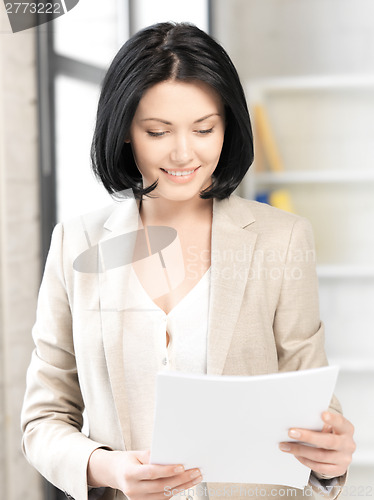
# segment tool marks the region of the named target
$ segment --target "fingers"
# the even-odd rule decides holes
[[[133,474],[134,479],[139,480],[155,480],[161,478],[173,477],[184,472],[184,467],[181,465],[165,465],[149,464],[145,464],[140,467],[137,467]]]
[[[298,443],[288,443],[281,443],[279,448],[283,451],[291,453],[298,457],[304,458],[312,461],[318,463],[324,463],[335,464],[337,460],[339,460],[339,451],[329,451],[319,448],[309,446]]]
[[[325,423],[322,432],[296,428],[290,429],[289,433],[289,437],[309,444],[318,448],[322,448],[326,450],[339,450],[347,448],[352,454],[354,450],[354,446],[350,446],[353,442],[352,435],[353,437],[354,428],[352,424],[340,414],[336,414],[325,412],[321,415]]]
[[[328,433],[332,433],[333,431],[332,426],[327,424],[324,424],[322,431],[323,432]]]
[[[354,431],[354,427],[350,421],[346,419],[343,415],[330,412],[325,412],[322,414],[322,418],[326,425],[331,426],[333,432],[340,435],[343,434],[348,434],[353,435]]]
[[[298,442],[284,442],[279,444],[279,448],[283,451],[293,454],[303,464],[307,466],[316,472],[331,476],[338,476],[344,474],[352,460],[352,455],[356,448],[353,438],[353,425],[341,415],[328,412],[323,412],[322,417],[324,424],[322,431],[315,431],[295,428],[289,430],[289,437],[298,440]]]
[[[182,491],[184,489],[195,485],[202,481],[201,471],[198,468],[186,470],[182,464],[163,465],[159,464],[149,464],[150,454],[150,450],[136,452],[136,458],[139,465],[134,464],[131,470],[127,471],[131,479],[131,483],[138,482],[138,489],[145,494],[151,494],[174,490]]]
[[[203,479],[199,472],[199,476],[184,483],[178,485],[171,488],[169,488],[169,486],[164,487],[162,491],[165,492],[171,492],[173,496],[182,491],[192,487],[200,483]]]
[[[313,431],[305,429],[291,429],[289,432],[289,437],[308,444],[318,448],[322,448],[328,450],[339,450],[341,440],[339,436],[335,434],[326,432]],[[286,443],[292,445],[296,443]]]
[[[351,455],[340,451],[321,449],[299,443],[280,443],[280,450],[296,455],[295,456],[300,462],[308,467],[313,471],[333,477],[337,477],[345,473],[351,461]]]
[[[185,470],[184,466],[181,464],[164,465],[154,464],[149,464],[150,456],[150,449],[145,450],[133,452],[138,463],[141,464],[141,467],[135,466],[132,472],[132,476],[134,479],[139,481],[144,480],[154,480],[160,478],[167,477],[171,477],[184,472]],[[136,463],[134,460],[134,466]]]
[[[191,469],[186,471],[182,474],[172,477],[159,479],[151,481],[143,481],[142,484],[143,490],[145,493],[172,492],[172,496],[183,490],[194,486],[202,481],[202,477],[201,472],[197,469]]]
[[[174,491],[173,495],[186,489],[196,485],[202,481],[201,471],[197,468],[186,470],[182,464],[171,464],[166,465],[149,463],[150,455],[150,450],[141,451],[111,452],[113,467],[114,468],[112,486],[121,491],[129,498],[133,500],[144,500],[144,498],[149,498],[149,500],[165,500],[165,497],[170,497],[170,492]]]
[[[341,471],[335,464],[323,463],[319,463],[309,459],[298,456],[294,456],[298,461],[312,470],[321,474],[332,477],[338,477],[344,474],[345,470],[341,469]]]

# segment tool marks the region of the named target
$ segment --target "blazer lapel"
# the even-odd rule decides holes
[[[130,415],[125,387],[123,342],[124,338],[124,323],[123,318],[124,310],[127,305],[125,289],[129,279],[130,266],[126,265],[127,257],[124,257],[123,265],[118,266],[113,264],[117,259],[117,264],[121,264],[121,255],[117,253],[113,254],[112,249],[117,248],[126,255],[131,253],[131,239],[129,243],[130,248],[124,249],[120,239],[127,233],[131,233],[140,227],[141,222],[136,201],[130,198],[121,202],[106,222],[104,226],[107,232],[106,236],[99,242],[99,251],[103,272],[99,273],[100,301],[101,324],[104,348],[113,396],[124,441],[124,449],[131,450],[131,440]],[[117,239],[118,244],[112,245],[111,240]]]
[[[212,241],[211,256],[211,286],[208,340],[207,367],[207,373],[218,375],[222,374],[242,302],[257,236],[256,232],[243,229],[256,220],[247,209],[244,213],[240,198],[233,195],[228,199],[220,201],[214,200],[213,207]]]

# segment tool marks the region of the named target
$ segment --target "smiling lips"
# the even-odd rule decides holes
[[[193,178],[194,177],[196,172],[200,167],[198,167],[194,169],[185,169],[171,170],[161,169],[169,178],[175,182],[181,183],[182,182],[186,182]]]

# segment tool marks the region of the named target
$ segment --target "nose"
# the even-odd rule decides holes
[[[171,159],[174,163],[181,164],[186,164],[190,162],[193,157],[192,148],[189,140],[187,136],[183,134],[178,134],[175,139],[171,153]]]

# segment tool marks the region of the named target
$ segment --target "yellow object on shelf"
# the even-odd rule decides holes
[[[260,158],[258,170],[263,170],[264,166],[262,155],[266,158],[267,163],[272,172],[284,172],[284,166],[274,137],[266,111],[263,105],[257,103],[254,107],[255,132],[260,148]],[[277,208],[294,213],[294,210],[290,194],[286,189],[278,189],[266,192],[258,195],[257,200],[267,203]]]
[[[293,205],[291,199],[290,195],[288,191],[284,189],[279,189],[273,191],[269,193],[269,203],[273,206],[280,209],[290,212],[294,213]]]
[[[271,170],[275,172],[284,171],[284,167],[281,159],[277,145],[273,135],[269,121],[264,107],[260,104],[256,104],[254,107],[254,118],[256,130],[256,134],[262,147],[268,163]]]

